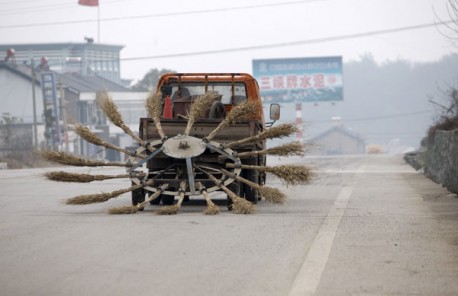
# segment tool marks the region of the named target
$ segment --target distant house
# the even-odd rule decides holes
[[[365,141],[358,135],[342,125],[338,125],[316,136],[310,140],[311,144],[318,146],[317,148],[319,154],[330,155],[355,154],[365,154]]]
[[[146,92],[134,92],[130,89],[99,76],[84,76],[77,74],[58,74],[57,79],[63,86],[66,115],[70,122],[75,121],[89,127],[101,137],[106,140],[121,147],[132,146],[133,142],[129,136],[125,135],[123,131],[107,120],[101,109],[97,105],[95,101],[98,92],[107,91],[117,106],[119,111],[122,115],[124,122],[134,131],[138,130],[139,122],[139,118],[147,116],[145,105]],[[118,151],[107,150],[100,152],[101,148],[88,143],[80,138],[79,141],[74,143],[73,151],[78,154],[94,157],[95,155],[101,158],[106,158],[113,161],[119,160],[123,158]],[[71,141],[75,138],[71,136]]]
[[[118,45],[114,45],[94,43],[89,37],[86,42],[78,43],[56,43],[24,44],[0,44],[0,53],[5,53],[9,50],[13,50],[15,61],[19,64],[25,63],[30,64],[33,58],[36,67],[45,59],[49,67],[49,69],[58,73],[67,74],[73,73],[85,76],[100,76],[117,83],[123,83],[120,73],[120,52],[124,46]]]

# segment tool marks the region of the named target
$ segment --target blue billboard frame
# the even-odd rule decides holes
[[[265,102],[310,102],[339,101],[343,101],[343,83],[342,56],[334,56],[332,57],[300,58],[268,59],[253,60],[253,75],[259,83],[261,94]]]

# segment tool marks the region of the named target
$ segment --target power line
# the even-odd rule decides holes
[[[406,113],[402,113],[389,115],[382,116],[366,117],[360,118],[346,119],[342,119],[342,122],[349,122],[368,121],[381,120],[386,119],[402,117],[419,115],[434,112],[431,110],[424,110],[422,111],[418,111]],[[310,121],[313,123],[331,123],[335,121],[333,120],[319,120],[315,121]]]
[[[319,2],[330,1],[328,0],[303,0],[299,1],[294,1],[271,3],[256,5],[249,5],[233,7],[208,9],[189,11],[176,12],[142,15],[121,17],[101,18],[100,22],[118,21],[139,19],[150,18],[155,18],[175,16],[200,14],[205,13],[221,12],[238,10],[253,9],[282,6],[283,6],[312,3],[313,2]],[[99,21],[96,19],[87,19],[85,20],[63,21],[54,22],[36,23],[25,24],[19,25],[8,25],[0,26],[0,29],[15,28],[20,28],[41,26],[64,25],[86,23],[93,23]]]
[[[236,52],[254,50],[275,48],[313,44],[345,40],[366,37],[412,30],[421,29],[453,23],[456,21],[449,21],[447,22],[423,24],[396,28],[373,31],[351,34],[303,40],[287,42],[266,44],[243,47],[239,47],[202,51],[179,53],[159,55],[138,57],[133,57],[121,58],[118,60],[125,62],[132,61],[171,58],[216,54]],[[99,60],[102,61],[110,61],[109,59]]]
[[[351,34],[303,40],[287,42],[266,44],[243,47],[221,49],[202,51],[170,54],[150,56],[139,57],[123,58],[119,60],[124,61],[147,60],[156,59],[171,58],[193,56],[234,52],[274,48],[294,46],[336,41],[379,35],[406,31],[426,28],[453,23],[455,21],[447,21],[449,22],[432,23],[388,29],[373,31]]]
[[[423,110],[425,111],[420,111],[407,113],[397,114],[383,116],[373,117],[360,118],[344,120],[350,122],[365,121],[380,120],[387,119],[403,117],[409,116],[413,116],[430,113],[433,111],[431,110]]]
[[[12,4],[16,5],[20,3],[31,3],[29,2],[37,3],[37,0],[15,0],[14,2],[10,0],[0,1],[0,5],[5,5]],[[55,0],[51,2],[63,2],[60,0]]]
[[[33,7],[29,7],[8,9],[2,9],[0,15],[11,15],[28,13],[33,12],[45,11],[58,10],[73,7],[67,4],[49,4],[51,5],[46,5]]]
[[[46,5],[33,6],[27,5],[27,7],[20,7],[3,9],[0,11],[0,15],[14,15],[28,13],[39,12],[43,11],[47,12],[51,11],[67,9],[74,9],[77,4],[75,0],[75,3],[61,3],[57,4],[47,3],[42,3]],[[104,1],[104,5],[108,4],[112,4],[124,0],[114,0],[110,1]],[[37,2],[34,0],[26,0],[22,1],[15,1],[14,4],[32,2]]]

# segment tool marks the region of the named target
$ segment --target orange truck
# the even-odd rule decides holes
[[[265,155],[242,157],[243,152],[261,150],[266,148],[266,140],[243,143],[228,147],[226,144],[257,135],[280,117],[280,107],[277,103],[270,105],[270,124],[265,122],[258,83],[251,75],[243,73],[170,73],[162,76],[158,81],[157,90],[161,92],[165,111],[160,121],[163,136],[151,118],[140,118],[139,137],[154,147],[153,152],[147,151],[148,157],[140,163],[144,165],[148,179],[154,180],[154,184],[132,192],[132,204],[136,205],[144,201],[147,194],[154,194],[162,184],[168,184],[168,188],[162,192],[160,196],[151,202],[172,205],[175,197],[179,195],[181,182],[186,181],[188,185],[185,193],[187,198],[200,194],[196,184],[203,184],[208,192],[221,190],[209,177],[209,173],[238,195],[253,203],[257,203],[259,197],[256,190],[236,180],[237,175],[260,185],[265,183],[266,177],[265,173],[252,169],[241,169],[242,164],[263,166],[267,163]],[[235,106],[249,100],[260,107],[251,116],[229,125],[208,142],[207,137]],[[195,99],[209,92],[214,92],[218,95],[203,117],[196,119],[189,132],[183,135],[188,119],[188,113]],[[134,184],[142,181],[131,178]],[[229,208],[232,200],[228,198]],[[228,163],[234,164],[229,169]]]

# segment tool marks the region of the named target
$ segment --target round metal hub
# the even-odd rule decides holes
[[[205,151],[206,147],[205,142],[201,139],[195,137],[183,135],[179,135],[165,141],[163,145],[163,153],[170,157],[178,159],[183,159],[195,157],[201,155]]]

